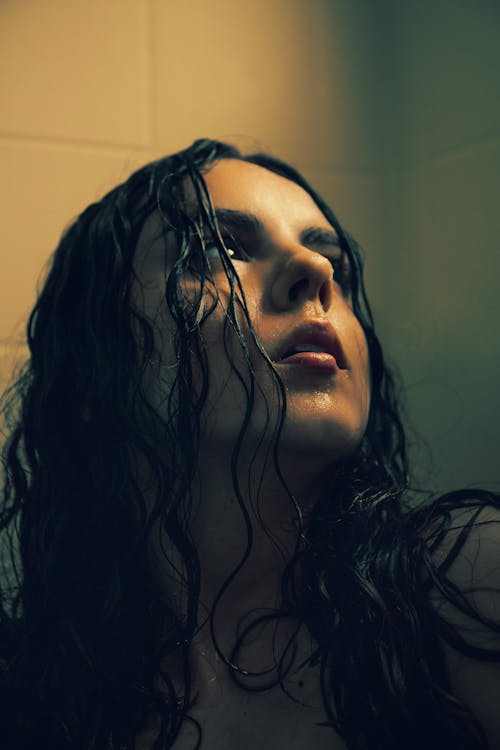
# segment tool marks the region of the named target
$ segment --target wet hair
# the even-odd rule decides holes
[[[308,628],[316,646],[309,663],[319,665],[326,723],[340,732],[349,748],[418,748],[426,741],[440,747],[485,748],[483,729],[451,693],[440,638],[479,659],[492,654],[467,644],[430,604],[429,592],[434,586],[459,609],[484,622],[445,575],[480,511],[487,506],[500,507],[498,495],[482,490],[456,491],[418,505],[410,501],[408,461],[395,386],[378,341],[363,284],[361,250],[327,205],[298,172],[280,160],[264,154],[244,156],[233,146],[203,139],[184,151],[148,164],[87,209],[65,230],[26,328],[30,357],[1,401],[7,432],[3,453],[4,476],[0,521],[3,573],[0,604],[0,731],[3,747],[95,750],[134,747],[134,738],[151,714],[158,715],[160,731],[153,748],[170,748],[184,720],[193,722],[189,647],[196,631],[201,563],[189,532],[191,486],[200,445],[200,417],[208,393],[208,371],[201,329],[218,301],[206,308],[206,288],[215,289],[200,228],[216,245],[231,290],[223,322],[239,340],[249,371],[243,374],[231,365],[247,392],[247,405],[231,458],[234,488],[251,540],[252,524],[239,484],[237,466],[254,401],[256,382],[242,326],[242,317],[276,383],[278,421],[273,436],[273,461],[286,489],[276,451],[286,411],[286,392],[253,327],[241,285],[218,224],[203,175],[216,160],[231,158],[255,163],[296,183],[306,190],[338,234],[348,264],[351,304],[367,340],[371,375],[371,404],[366,432],[358,448],[335,465],[324,494],[305,517],[290,492],[290,502],[296,511],[298,543],[283,572],[281,608],[270,615],[257,614],[241,634],[231,654],[221,654],[233,679],[241,685],[238,655],[242,642],[267,618],[293,617]],[[164,299],[177,327],[174,342],[177,363],[172,388],[160,412],[151,401],[144,381],[160,353],[156,350],[154,323],[133,303],[134,255],[145,220],[154,214],[160,216],[164,232],[174,231],[178,253],[165,281]],[[148,552],[153,525],[159,524],[168,542],[163,554],[173,548],[182,562],[184,605],[182,614],[158,592]],[[455,509],[471,510],[458,543],[438,566],[434,555],[453,526]],[[286,692],[284,678],[296,664],[293,638],[276,660],[274,684]],[[173,655],[182,663],[182,693],[159,664]],[[187,269],[199,276],[199,294],[187,299],[181,285]],[[144,476],[155,490],[152,504],[145,503]],[[194,388],[193,361],[202,374],[201,386]],[[215,607],[242,563],[220,590]],[[252,685],[254,690],[270,688],[265,679]]]

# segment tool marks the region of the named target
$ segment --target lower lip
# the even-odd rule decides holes
[[[332,355],[325,352],[300,352],[279,361],[278,364],[283,365],[292,365],[297,366],[301,365],[308,368],[321,372],[329,373],[336,372],[339,368],[336,359]]]

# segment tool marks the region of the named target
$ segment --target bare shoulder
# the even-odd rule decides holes
[[[490,619],[500,625],[500,508],[487,506],[482,508],[469,508],[457,509],[451,512],[451,525],[442,542],[434,553],[433,559],[435,564],[446,566],[447,577],[464,595],[468,603],[484,618]],[[437,609],[452,618],[456,616],[457,624],[466,625],[465,621],[459,616],[457,611],[440,592],[434,589],[431,597]],[[479,640],[477,645],[483,645]]]
[[[436,565],[442,565],[448,579],[462,598],[462,607],[451,603],[445,594],[434,587],[430,594],[432,605],[439,614],[470,647],[467,654],[442,640],[451,687],[455,696],[473,712],[485,730],[491,750],[500,749],[500,713],[499,708],[500,686],[500,508],[487,506],[483,508],[469,508],[457,509],[451,512],[452,523],[443,540],[433,554],[433,560]]]

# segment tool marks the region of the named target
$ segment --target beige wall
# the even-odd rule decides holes
[[[43,266],[68,221],[86,205],[146,160],[188,145],[195,137],[206,136],[231,140],[245,148],[262,148],[295,163],[328,199],[343,222],[366,248],[369,293],[391,358],[400,361],[406,384],[410,419],[430,440],[437,467],[434,479],[439,486],[498,481],[499,356],[496,331],[499,221],[500,154],[499,57],[500,7],[496,0],[307,0],[191,0],[190,4],[163,0],[2,0],[0,7],[0,176],[2,233],[0,285],[0,378],[7,378]]]

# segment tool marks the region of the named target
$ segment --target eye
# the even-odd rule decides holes
[[[345,254],[341,256],[334,257],[326,256],[330,262],[333,268],[334,274],[333,278],[334,282],[338,284],[346,295],[349,293],[352,287],[352,272],[349,260]]]
[[[229,234],[222,233],[221,236],[229,256],[233,260],[240,260],[247,261],[251,259],[245,251],[240,242],[233,236]],[[217,244],[213,238],[206,238],[203,240],[205,255],[212,263],[220,261],[220,252]]]

